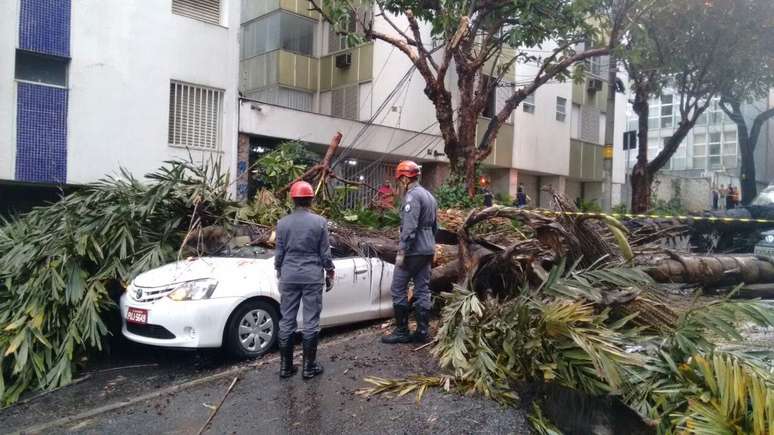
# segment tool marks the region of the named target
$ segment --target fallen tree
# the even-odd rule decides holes
[[[102,315],[114,305],[109,293],[120,291],[137,274],[175,259],[184,240],[189,239],[194,246],[205,241],[196,235],[200,227],[228,228],[230,223],[225,210],[235,205],[228,198],[228,178],[216,163],[200,167],[189,163],[175,161],[148,175],[144,184],[124,171],[120,177],[109,177],[70,194],[58,202],[32,211],[12,221],[3,221],[0,227],[0,400],[4,404],[13,403],[27,389],[50,389],[67,384],[72,380],[76,363],[90,350],[102,348],[102,340],[108,331]]]

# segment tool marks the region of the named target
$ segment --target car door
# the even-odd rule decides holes
[[[374,318],[373,311],[378,311],[379,307],[372,303],[371,286],[371,268],[369,259],[358,257],[334,259],[334,264],[336,269],[334,283],[332,290],[323,294],[323,307],[321,315],[321,325],[326,326],[355,322]]]
[[[372,258],[372,275],[371,282],[372,302],[375,306],[375,314],[374,318],[384,318],[392,316],[393,312],[393,305],[391,293],[391,286],[394,268],[393,264],[385,262],[378,258]]]

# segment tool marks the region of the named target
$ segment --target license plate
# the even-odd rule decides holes
[[[148,313],[147,310],[130,307],[129,306],[126,317],[127,322],[137,323],[142,324],[147,324],[147,317]]]

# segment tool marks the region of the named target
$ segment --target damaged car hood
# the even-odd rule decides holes
[[[222,282],[239,277],[245,278],[249,275],[267,276],[272,277],[274,273],[273,266],[273,259],[233,258],[207,257],[188,259],[165,265],[143,273],[134,278],[133,285],[140,287],[160,287],[187,281],[208,278],[215,278]]]

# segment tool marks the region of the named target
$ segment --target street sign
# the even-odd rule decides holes
[[[637,149],[637,132],[638,131],[634,130],[624,132],[623,143],[623,150]]]

